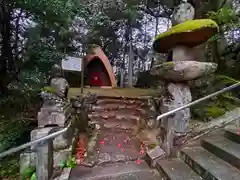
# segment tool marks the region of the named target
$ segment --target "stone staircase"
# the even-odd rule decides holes
[[[100,125],[101,129],[115,128],[120,129],[132,129],[134,125],[140,127],[138,126],[144,125],[149,117],[148,109],[146,100],[134,99],[126,98],[122,99],[118,98],[99,98],[96,104],[93,106],[91,114],[89,114],[89,118],[91,119],[91,122],[95,122]]]
[[[96,124],[97,124],[96,136],[95,141],[97,142],[91,143],[96,145],[93,152],[88,152],[87,159],[86,161],[94,161],[90,167],[80,165],[72,169],[70,175],[70,180],[81,180],[85,179],[92,180],[128,179],[137,180],[154,180],[161,179],[159,173],[155,170],[150,168],[143,158],[145,156],[144,147],[138,135],[138,129],[145,126],[146,128],[147,121],[151,115],[149,111],[148,103],[147,99],[116,98],[112,98],[100,97],[92,108],[92,112],[89,114],[90,122]]]
[[[170,159],[160,160],[157,163],[157,168],[161,173],[164,177],[164,179],[177,180],[198,180],[202,179],[207,180],[239,180],[240,178],[240,128],[232,127],[227,127],[224,129],[218,130],[210,134],[205,137],[199,142],[195,142],[182,149],[180,152],[179,158],[174,158]]]

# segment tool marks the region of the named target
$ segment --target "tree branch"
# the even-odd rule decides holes
[[[16,19],[15,24],[16,25],[15,32],[15,36],[13,48],[15,52],[15,62],[18,61],[19,57],[18,45],[19,37],[19,30],[20,26],[19,22],[21,17],[22,17],[23,10],[21,9]]]
[[[159,18],[169,18],[171,15],[171,13],[167,11],[167,9],[162,5],[161,5],[164,11],[162,12],[160,11],[156,12],[152,11],[147,5],[145,8],[141,7],[140,9],[147,14],[151,15],[152,17]]]
[[[223,8],[224,5],[226,4],[227,0],[224,0],[221,5],[220,8],[220,9]]]

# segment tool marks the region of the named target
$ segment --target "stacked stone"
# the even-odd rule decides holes
[[[194,9],[191,4],[184,2],[175,9],[172,19],[172,24],[175,25],[166,32],[165,32],[156,37],[153,46],[154,50],[159,53],[165,53],[172,52],[171,62],[165,62],[157,65],[151,70],[151,74],[157,76],[165,82],[162,101],[160,109],[162,114],[190,103],[192,100],[190,89],[186,82],[196,79],[204,75],[214,72],[217,68],[217,64],[205,62],[198,62],[194,56],[192,48],[205,42],[218,31],[218,27],[216,23],[209,19],[205,19],[193,20],[194,16]],[[164,146],[165,150],[169,153],[176,137],[181,137],[187,134],[190,117],[190,108],[185,109],[177,112],[161,120],[161,127],[165,135]]]
[[[47,92],[41,93],[44,102],[38,114],[38,127],[31,132],[31,141],[38,139],[60,130],[64,128],[68,122],[69,118],[70,118],[72,109],[70,104],[66,97],[66,92],[68,89],[68,83],[64,78],[58,75],[51,79],[51,83],[50,88],[55,89],[54,93],[52,92]],[[31,147],[29,151],[25,152],[20,155],[20,174],[23,174],[26,169],[30,167],[36,167],[36,171],[37,179],[49,179],[52,175],[53,167],[59,167],[63,161],[66,161],[72,153],[72,147],[73,131],[71,127],[67,132],[59,136],[52,140],[49,140]],[[54,66],[54,70],[55,69],[60,67]]]

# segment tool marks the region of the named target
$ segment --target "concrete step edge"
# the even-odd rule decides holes
[[[202,146],[210,152],[212,153],[223,160],[239,169],[240,169],[240,151],[239,153],[240,148],[240,144],[239,144],[224,137],[220,137],[222,136],[218,137],[214,137],[217,139],[211,138],[206,138],[202,140]]]
[[[200,146],[196,146],[198,147],[185,148],[181,150],[181,157],[185,163],[186,163],[198,174],[204,179],[225,180],[239,180],[240,178],[240,171],[236,168],[227,163],[213,154],[209,152],[202,147]]]
[[[193,170],[184,162],[180,159],[175,158],[177,159],[167,160],[159,160],[157,163],[157,168],[166,179],[175,180],[183,179],[186,180],[190,179],[193,180],[202,180],[202,178]]]
[[[236,128],[230,127],[232,128],[225,128],[225,136],[229,139],[235,142],[240,144],[240,128]]]

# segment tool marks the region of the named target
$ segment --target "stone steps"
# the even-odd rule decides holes
[[[182,157],[186,163],[198,173],[203,179],[230,180],[239,180],[240,178],[240,171],[236,168],[232,166],[208,151],[201,147],[193,147],[191,148],[182,150],[183,157]]]
[[[95,105],[92,106],[92,111],[95,112],[111,111],[115,111],[125,109],[123,110],[128,110],[132,111],[136,113],[141,113],[146,114],[147,112],[144,108],[139,106],[140,105],[126,105],[122,104],[124,105],[119,104],[115,103],[117,104],[112,103],[112,104]]]
[[[111,129],[113,128],[126,130],[132,129],[135,125],[136,127],[136,121],[130,120],[126,119],[128,120],[122,119],[123,121],[118,120],[120,119],[111,118],[113,119],[94,119],[90,122],[94,122],[94,123],[99,125],[101,127],[98,129]]]
[[[202,178],[186,164],[181,160],[176,158],[177,159],[167,160],[160,160],[158,161],[156,166],[158,170],[164,174],[165,178],[165,179],[176,180],[201,180]]]
[[[240,144],[239,144],[228,139],[220,136],[221,137],[212,137],[204,139],[202,142],[203,147],[210,152],[234,166],[240,169]]]
[[[96,104],[93,105],[92,110],[88,115],[90,121],[96,123],[100,125],[100,129],[109,129],[113,128],[122,129],[131,129],[137,126],[141,126],[142,128],[142,125],[147,124],[146,122],[151,118],[151,115],[147,106],[147,100],[145,99],[120,98],[107,98],[101,97],[103,98],[98,99],[96,103]]]
[[[228,128],[226,128],[225,131],[225,136],[229,139],[238,143],[240,143],[240,128],[236,128],[230,127]]]
[[[144,111],[140,111],[124,109],[119,109],[121,110],[117,109],[119,110],[100,111],[101,112],[95,111],[93,112],[88,115],[90,119],[91,118],[99,118],[99,117],[104,119],[115,118],[120,119],[120,120],[124,118],[127,119],[125,118],[131,119],[129,118],[136,120],[138,120],[140,116],[141,117],[148,117],[147,113]]]
[[[225,129],[225,133],[216,133],[202,139],[201,143],[193,146],[183,148],[180,152],[180,158],[173,159],[169,160],[159,160],[157,163],[157,167],[158,169],[164,177],[164,179],[177,180],[185,180],[189,179],[196,180],[194,179],[219,180],[236,180],[240,179],[240,145],[240,141],[239,128]]]
[[[147,100],[148,99],[132,98],[117,98],[111,97],[113,98],[107,97],[99,97],[96,103],[96,105],[111,104],[126,105],[133,105],[144,106],[146,104]]]
[[[145,157],[145,153],[143,145],[135,133],[137,128],[135,127],[147,121],[150,117],[147,107],[143,107],[146,105],[146,101],[141,99],[107,98],[100,98],[92,108],[92,112],[88,116],[93,124],[98,124],[97,137],[95,140],[95,145],[92,152],[90,152],[86,158],[86,162],[94,161],[94,166],[92,167],[76,166],[78,167],[71,169],[70,180],[112,180],[129,179],[136,180],[134,179],[143,180],[158,180],[160,179],[158,171],[151,169],[143,159]]]
[[[96,163],[98,164],[115,163],[121,161],[135,161],[140,158],[141,158],[140,149],[141,151],[140,146],[141,144],[139,143],[137,138],[132,135],[131,131],[111,128],[113,129],[105,130],[100,130],[99,136],[99,140],[97,150],[97,154],[98,158]]]
[[[88,152],[88,156],[86,158],[86,163],[93,161],[93,167],[79,166],[71,170],[70,180],[81,180],[85,179],[92,180],[110,180],[128,179],[151,180],[156,180],[160,179],[159,174],[156,170],[151,169],[143,159],[145,155],[144,147],[136,133],[138,128],[134,128],[141,125],[141,123],[145,123],[151,117],[145,100],[124,98],[100,98],[93,106],[89,115],[88,116],[91,122],[98,125],[97,135],[94,141],[94,147],[91,152]]]
[[[157,180],[161,179],[159,176],[159,174],[154,172],[154,170],[150,169],[147,164],[143,161],[139,161],[137,164],[134,160],[133,162],[123,163],[117,163],[113,165],[109,166],[110,165],[102,166],[97,166],[93,168],[89,168],[81,166],[72,169],[69,180],[118,180],[122,179],[141,180]]]

